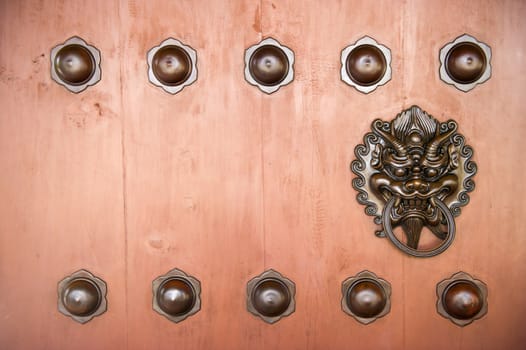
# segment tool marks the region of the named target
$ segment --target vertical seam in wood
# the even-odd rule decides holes
[[[128,349],[129,336],[128,323],[129,323],[128,306],[129,301],[127,292],[128,290],[128,249],[127,206],[126,175],[126,169],[125,132],[125,121],[123,87],[123,50],[125,46],[125,32],[121,29],[123,29],[122,13],[121,8],[124,2],[120,1],[118,9],[119,25],[119,77],[120,97],[121,129],[121,151],[122,173],[123,222],[124,236],[124,283],[125,291],[124,289],[125,307],[125,349]]]
[[[263,24],[262,20],[263,16],[262,14],[263,10],[263,0],[260,0],[259,7],[259,15],[260,33],[260,42],[263,38]]]
[[[261,178],[262,186],[261,184],[262,198],[262,224],[263,246],[263,270],[267,270],[267,264],[266,257],[267,253],[266,226],[266,211],[265,188],[265,179],[264,142],[264,120],[263,105],[265,100],[263,94],[260,93],[260,132],[261,154],[260,158],[261,164]],[[259,0],[259,41],[262,41],[264,36],[263,31],[263,0]],[[262,342],[263,348],[267,349],[267,344],[266,337],[263,337]]]
[[[267,268],[266,257],[267,252],[266,247],[266,212],[265,189],[265,173],[264,150],[264,123],[263,106],[264,98],[260,93],[260,128],[261,158],[261,178],[262,184],[261,188],[262,194],[262,224],[263,246],[263,268],[266,269]],[[260,0],[259,5],[259,19],[260,27],[259,40],[261,41],[263,38],[263,21],[262,23],[263,0]]]
[[[404,349],[407,347],[406,340],[406,331],[407,327],[406,312],[406,301],[407,297],[406,280],[406,269],[405,263],[406,259],[402,258],[402,288],[403,292],[402,299],[403,297],[402,304],[403,305],[402,312],[402,346]],[[406,39],[405,41],[406,33],[406,25],[408,6],[408,0],[403,0],[402,11],[401,27],[399,32],[401,44],[401,51],[403,56],[406,55]],[[406,98],[407,94],[406,91],[405,70],[405,66],[402,66],[401,68],[402,73],[400,79],[401,79],[402,93],[402,106],[400,106],[400,110],[403,110],[406,103]],[[405,64],[403,58],[401,64]]]
[[[402,51],[402,56],[406,54],[406,46],[405,33],[406,25],[405,25],[407,9],[407,0],[403,0],[402,11],[401,27],[399,32],[400,38],[400,43]],[[402,73],[400,78],[401,80],[402,93],[401,106],[399,106],[399,110],[404,110],[407,98],[406,90],[405,71],[405,66],[401,66]],[[404,59],[402,58],[401,65],[405,64],[404,63]]]

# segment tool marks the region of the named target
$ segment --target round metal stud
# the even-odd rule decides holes
[[[255,80],[260,84],[267,86],[272,86],[278,84],[284,80],[287,75],[289,68],[288,60],[283,50],[276,46],[270,45],[264,45],[255,50],[255,51],[250,58],[250,71]]]
[[[96,84],[101,78],[101,73],[100,64],[101,58],[100,51],[96,48],[88,44],[82,39],[78,37],[72,37],[63,43],[55,47],[51,51],[51,76],[53,80],[67,88],[70,92],[78,93],[84,90],[89,86]]]
[[[471,323],[475,320],[480,318],[487,313],[487,286],[482,282],[475,279],[468,274],[463,272],[455,273],[451,278],[441,281],[437,286],[437,294],[438,298],[437,307],[438,313],[444,317],[449,319],[454,323],[460,326],[464,326]]]
[[[390,284],[386,281],[377,277],[374,273],[367,271],[362,271],[355,276],[347,279],[342,284],[342,299],[341,303],[343,311],[353,317],[361,323],[368,324],[385,315],[390,311],[390,302],[391,288]]]
[[[70,282],[65,289],[63,293],[63,300],[65,308],[71,313],[78,316],[86,316],[95,312],[101,301],[101,296],[100,291],[94,283],[86,279],[77,279]]]
[[[76,272],[60,281],[58,285],[58,308],[60,312],[80,323],[85,323],[89,321],[93,318],[105,312],[107,308],[106,293],[107,289],[104,281],[85,270],[80,270]]]
[[[360,317],[369,318],[376,316],[384,309],[386,302],[386,297],[385,292],[379,284],[371,280],[362,280],[350,287],[347,297],[347,302],[350,309],[353,313]]]
[[[282,86],[289,84],[293,80],[294,74],[293,68],[294,58],[294,54],[292,50],[282,45],[273,38],[268,38],[255,45],[248,48],[245,52],[245,79],[251,84],[256,86],[264,92],[270,94],[276,91]]]
[[[83,46],[73,44],[75,45],[69,45],[64,47],[58,51],[55,57],[55,69],[60,79],[71,85],[81,85],[88,81],[94,72],[94,59],[88,50]]]
[[[153,309],[170,320],[177,323],[198,312],[201,304],[200,295],[201,291],[200,282],[193,277],[189,276],[184,272],[178,269],[174,269],[157,278],[153,282]]]
[[[386,69],[386,62],[385,57],[381,51],[377,47],[370,45],[361,45],[350,52],[346,61],[346,66],[347,72],[352,80],[359,85],[368,86],[374,85],[376,83],[384,76]]]
[[[485,55],[479,46],[472,44],[474,43],[464,42],[456,45],[448,52],[445,63],[446,70],[449,76],[457,83],[468,84],[473,82],[480,78],[480,77],[484,72],[487,64]]]
[[[280,320],[281,318],[289,315],[295,311],[295,302],[294,298],[295,292],[295,285],[292,281],[273,270],[268,270],[249,281],[247,285],[247,308],[249,312],[259,317],[264,321],[271,324]]]
[[[483,43],[478,41],[470,35],[464,34],[453,41],[445,45],[440,51],[440,62],[441,64],[439,72],[441,80],[449,84],[453,85],[460,90],[466,92],[474,88],[477,84],[481,84],[490,78],[491,74],[491,68],[490,63],[491,55],[491,51],[490,47]]]
[[[153,57],[152,64],[152,69],[154,74],[159,81],[166,85],[175,86],[182,84],[189,76],[192,70],[192,66],[190,58],[185,50],[177,46],[165,46],[158,50]]]
[[[195,50],[189,46],[185,45],[178,40],[172,38],[168,38],[159,45],[149,50],[147,56],[149,81],[153,84],[162,88],[168,93],[175,94],[181,91],[184,87],[194,83],[197,79],[197,54]]]
[[[192,287],[187,281],[177,278],[173,278],[165,281],[159,288],[157,295],[157,301],[160,308],[166,313],[173,316],[178,316],[186,313],[191,309],[195,302],[195,292]]]
[[[483,305],[482,296],[479,288],[470,282],[464,281],[450,284],[444,293],[443,300],[445,310],[454,317],[460,319],[469,319],[479,313]]]
[[[288,307],[291,301],[291,297],[288,288],[283,283],[276,279],[266,279],[257,284],[255,287],[252,295],[254,307],[259,313],[267,317],[273,317],[281,315]]]
[[[390,49],[376,42],[377,41],[367,36],[362,38],[355,43],[343,49],[341,55],[341,79],[346,83],[363,93],[369,93],[375,90],[379,86],[383,85],[391,79],[391,54]]]

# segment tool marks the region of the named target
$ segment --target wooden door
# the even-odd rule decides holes
[[[523,330],[526,240],[521,226],[526,190],[522,177],[526,170],[521,156],[525,126],[521,87],[526,85],[524,4],[520,1],[326,1],[105,1],[52,1],[0,1],[0,194],[0,347],[4,349],[439,349],[519,349],[526,341]],[[375,118],[389,119],[415,103],[440,120],[454,118],[474,151],[479,170],[470,203],[457,220],[457,237],[448,251],[429,259],[411,258],[374,235],[375,225],[356,201],[349,169],[354,150]],[[439,48],[465,32],[492,46],[492,79],[465,94],[439,80]],[[362,94],[339,80],[341,49],[367,34],[392,50],[392,80],[371,94]],[[74,95],[50,79],[50,49],[75,34],[101,50],[103,80],[81,93]],[[173,96],[147,82],[146,51],[170,36],[178,39],[197,50],[198,81]],[[462,329],[436,313],[436,284],[458,271],[466,271],[487,284],[489,311],[485,317]],[[295,81],[269,96],[244,81],[244,49],[270,36],[295,51]],[[57,312],[57,281],[83,267],[105,280],[108,286],[108,312],[82,325]],[[341,281],[365,269],[392,283],[391,313],[365,327],[341,311]],[[296,282],[296,312],[269,326],[246,311],[246,282],[271,267]],[[152,279],[176,267],[202,281],[202,310],[180,323],[174,324],[152,310]]]

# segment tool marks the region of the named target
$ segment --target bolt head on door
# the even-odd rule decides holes
[[[195,278],[178,269],[173,269],[167,273],[156,278],[152,283],[153,291],[153,309],[170,320],[177,323],[198,312],[201,306],[201,283]]]
[[[293,67],[294,61],[294,54],[292,50],[287,47],[282,45],[276,40],[272,38],[268,38],[263,40],[259,43],[248,48],[245,53],[245,78],[251,85],[255,85],[262,91],[268,94],[275,92],[281,87],[286,85],[293,81],[294,71]]]
[[[491,67],[490,63],[491,57],[491,48],[484,43],[480,42],[470,35],[464,34],[453,41],[445,45],[440,51],[439,57],[441,65],[439,71],[440,79],[446,83],[454,86],[458,89],[464,92],[472,90],[476,85],[481,84],[488,80],[491,75]]]
[[[247,310],[264,321],[272,324],[289,315],[295,311],[295,284],[289,279],[283,276],[279,272],[272,270],[268,270],[249,281],[247,285]]]
[[[189,46],[184,44],[178,40],[173,38],[168,38],[162,42],[159,46],[154,47],[148,51],[147,57],[149,81],[154,85],[160,87],[167,92],[171,94],[175,94],[181,91],[185,87],[194,83],[197,79],[197,54],[195,50]]]
[[[85,323],[89,321],[93,318],[100,315],[106,311],[107,307],[106,295],[107,291],[106,283],[101,279],[95,276],[87,270],[80,270],[66,277],[58,283],[58,310],[65,315],[80,323]]]
[[[464,272],[458,272],[448,279],[446,279],[437,284],[437,310],[440,315],[450,320],[458,326],[465,326],[482,317],[487,313],[487,287],[482,281],[475,279],[470,275]]]
[[[374,273],[367,271],[362,271],[356,275],[345,280],[342,284],[342,298],[341,305],[343,311],[353,317],[359,322],[364,324],[368,324],[385,315],[390,311],[390,302],[391,288],[390,284],[386,281],[377,277]]]
[[[100,51],[95,47],[88,44],[82,39],[76,36],[67,40],[62,44],[55,46],[51,51],[51,76],[54,81],[63,86],[71,92],[78,93],[95,84],[101,80],[101,67],[100,69],[101,56]]]
[[[391,54],[390,49],[385,46],[380,44],[372,38],[366,36],[343,49],[341,55],[341,79],[346,83],[363,93],[369,93],[375,90],[379,86],[386,84],[391,78]]]

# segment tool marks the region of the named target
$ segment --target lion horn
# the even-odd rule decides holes
[[[380,119],[378,119],[373,122],[372,127],[373,131],[382,137],[388,142],[390,143],[400,156],[405,156],[407,155],[407,151],[403,144],[396,139],[393,135],[380,129],[380,128],[383,123]]]

